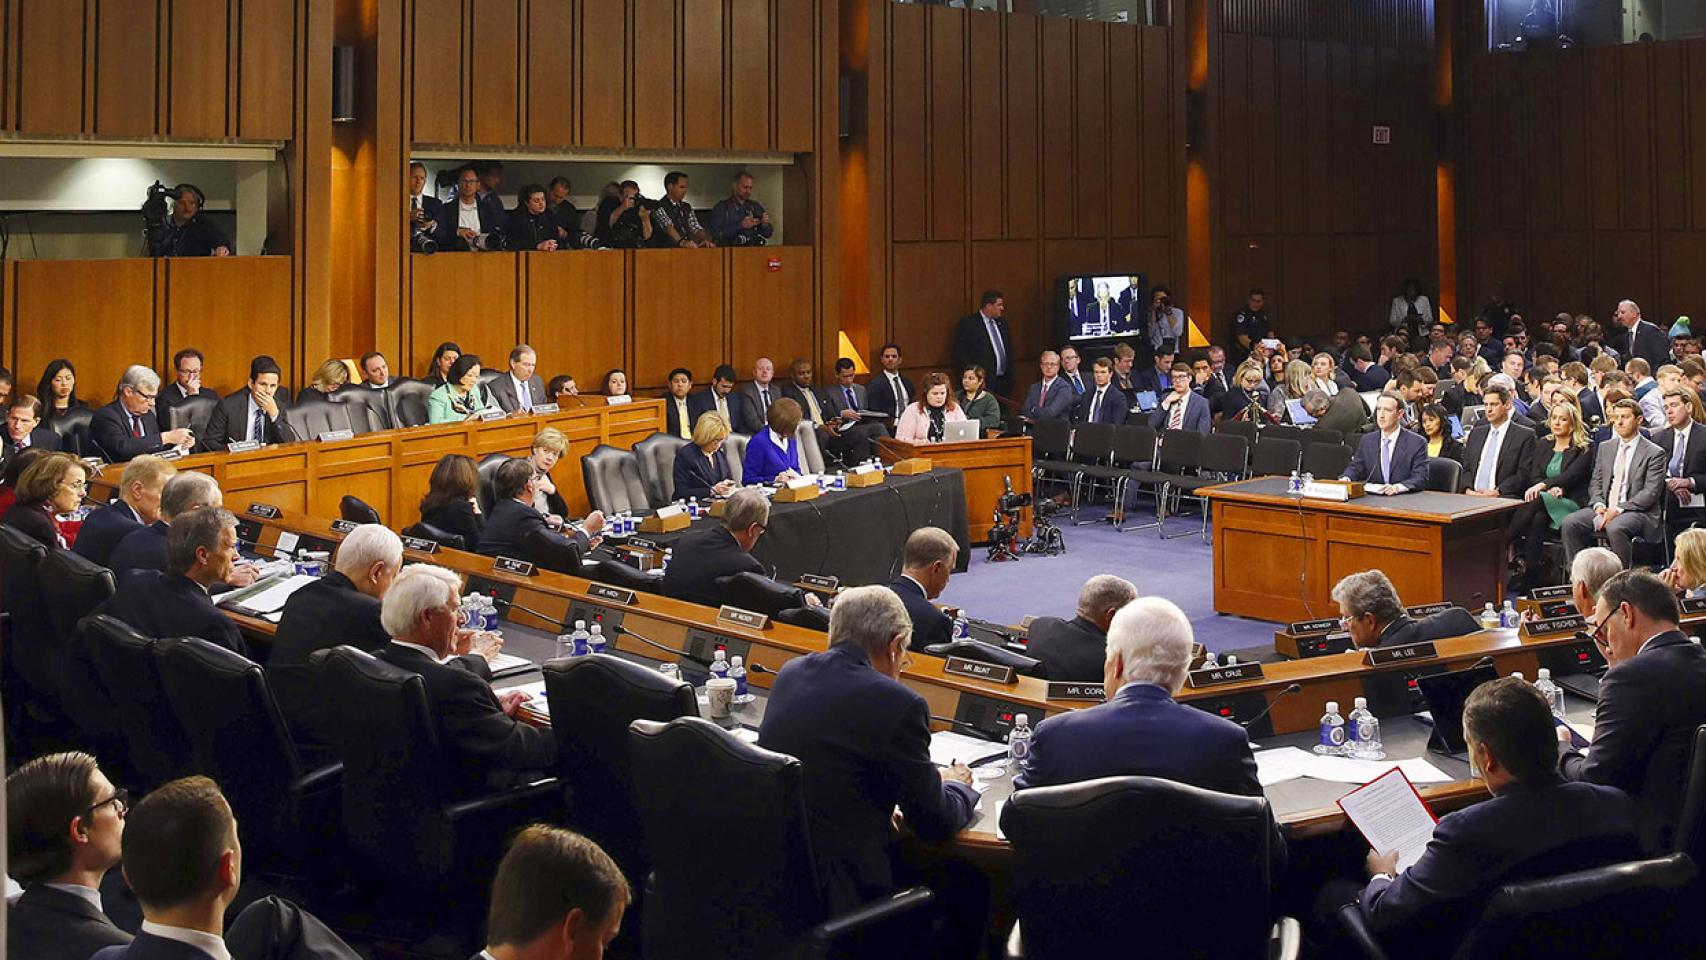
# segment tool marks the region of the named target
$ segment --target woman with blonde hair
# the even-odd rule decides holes
[[[1300,360],[1291,360],[1286,363],[1284,383],[1270,391],[1268,409],[1277,418],[1290,423],[1287,400],[1302,400],[1311,388],[1313,379],[1313,370],[1310,364]]]
[[[676,453],[673,466],[673,493],[676,498],[702,499],[729,495],[736,486],[723,446],[730,432],[729,424],[714,410],[701,414],[695,423],[691,442],[682,444]]]
[[[1516,586],[1524,587],[1538,584],[1542,561],[1542,548],[1550,533],[1559,529],[1564,518],[1587,503],[1593,456],[1580,409],[1575,400],[1565,392],[1558,397],[1546,420],[1548,431],[1535,445],[1525,468],[1524,503],[1515,512],[1507,528],[1507,545],[1513,545],[1520,537],[1522,566]]]
[[[531,443],[530,461],[534,466],[536,481],[534,506],[555,528],[568,513],[566,502],[559,493],[550,472],[569,452],[569,442],[565,434],[557,428],[547,427],[537,433]]]
[[[1660,576],[1676,591],[1689,599],[1706,595],[1706,529],[1691,528],[1680,532],[1674,544],[1675,554],[1673,562]]]
[[[313,389],[328,397],[342,389],[349,382],[349,368],[342,360],[330,359],[323,363],[316,371],[309,385]]]

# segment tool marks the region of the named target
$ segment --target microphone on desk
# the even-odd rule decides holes
[[[681,649],[666,645],[641,635],[622,625],[617,624],[612,626],[612,634],[629,636],[645,645],[674,654],[683,659],[709,668],[711,661]],[[750,673],[773,675],[776,671],[758,663],[746,663],[746,667]]]
[[[1490,655],[1486,655],[1478,660],[1467,669],[1474,670],[1484,667],[1490,667],[1494,666],[1494,658]]]
[[[1293,682],[1277,695],[1256,715],[1249,720],[1243,722],[1239,725],[1246,730],[1255,723],[1268,715],[1280,701],[1287,697],[1300,693],[1304,687],[1299,683]]]
[[[963,721],[936,715],[928,715],[929,720],[941,722],[985,740],[995,743],[1003,742],[1000,738]]]
[[[500,605],[522,612],[554,626],[560,630],[569,630],[570,624],[549,616],[520,604],[493,594],[486,594],[495,604]]]

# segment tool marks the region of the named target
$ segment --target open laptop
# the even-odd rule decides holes
[[[954,442],[973,441],[979,439],[981,425],[980,421],[973,420],[945,422],[944,428],[943,442]]]

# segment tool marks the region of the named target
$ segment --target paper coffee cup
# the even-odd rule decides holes
[[[736,689],[736,681],[728,678],[711,678],[706,684],[706,690],[710,717],[714,719],[729,717]]]

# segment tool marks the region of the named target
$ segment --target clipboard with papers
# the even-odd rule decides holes
[[[1418,861],[1432,837],[1437,820],[1413,785],[1399,768],[1394,769],[1337,800],[1339,807],[1363,835],[1375,852],[1398,851],[1397,871],[1401,872]]]

